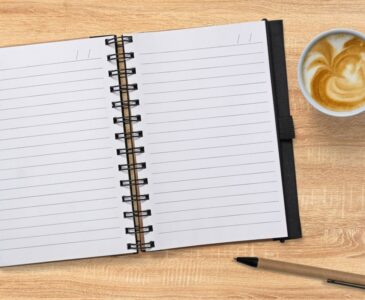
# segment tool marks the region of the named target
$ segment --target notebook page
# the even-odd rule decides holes
[[[118,171],[118,164],[126,163],[125,158],[116,156],[116,148],[124,148],[123,143],[114,139],[114,134],[123,130],[121,126],[113,124],[113,117],[122,113],[112,108],[111,102],[120,100],[119,95],[110,93],[110,86],[119,84],[117,80],[108,76],[108,71],[116,68],[115,63],[108,62],[106,56],[115,53],[114,45],[106,46],[104,37],[6,48],[0,48],[0,266],[128,253],[127,243],[135,243],[134,235],[125,236],[125,227],[133,227],[132,221],[123,218],[122,211],[130,211],[130,205],[121,202],[121,195],[129,195],[129,188],[119,187],[119,180],[128,179],[127,175]]]
[[[140,172],[140,178],[148,178],[149,184],[140,188],[142,193],[150,195],[150,200],[143,203],[143,209],[152,209],[152,216],[145,220],[146,225],[152,224],[154,230],[146,235],[146,241],[153,240],[157,250],[171,248],[213,243],[282,237],[287,236],[286,222],[270,74],[265,22],[240,24],[163,32],[133,34],[133,42],[126,45],[126,52],[134,52],[135,58],[128,61],[128,67],[136,67],[137,74],[129,77],[129,83],[138,83],[138,91],[131,93],[132,99],[139,99],[141,103],[132,113],[141,115],[142,122],[135,124],[134,130],[143,130],[143,137],[136,140],[136,146],[145,146],[145,153],[138,156],[138,161],[147,163],[147,168]]]

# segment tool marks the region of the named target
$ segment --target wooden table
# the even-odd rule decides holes
[[[365,273],[365,114],[355,117],[343,119],[327,117],[316,111],[305,101],[298,88],[296,70],[300,53],[313,36],[322,31],[337,27],[352,28],[365,33],[365,1],[359,1],[300,1],[300,5],[288,0],[276,1],[200,1],[196,0],[172,1],[63,1],[41,0],[26,1],[0,0],[0,46],[48,41],[108,34],[134,32],[231,23],[258,20],[264,17],[271,19],[284,19],[286,48],[291,107],[296,126],[295,150],[303,239],[283,243],[275,242],[258,242],[199,247],[145,254],[34,265],[0,270],[0,299],[84,299],[89,298],[108,299],[112,298],[135,299],[251,299],[255,298],[286,299],[365,299],[365,293],[359,290],[334,286],[315,280],[249,269],[233,262],[235,256],[254,255],[361,273]]]

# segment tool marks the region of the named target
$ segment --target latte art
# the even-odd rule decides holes
[[[321,105],[333,111],[349,111],[357,109],[365,105],[365,41],[353,35],[347,34],[334,34],[326,37],[316,43],[308,53],[305,59],[304,64],[303,73],[304,83],[311,96],[315,100]]]

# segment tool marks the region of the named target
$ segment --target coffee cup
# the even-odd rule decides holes
[[[306,47],[301,55],[298,67],[298,80],[301,91],[308,102],[319,111],[328,115],[339,117],[344,117],[356,115],[365,111],[365,35],[359,32],[347,29],[334,29],[322,33],[316,36]]]

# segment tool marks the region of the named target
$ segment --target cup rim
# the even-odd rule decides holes
[[[341,28],[335,28],[321,33],[315,36],[306,46],[302,52],[299,62],[297,72],[298,81],[300,89],[302,93],[308,102],[315,108],[321,112],[327,115],[338,117],[347,117],[356,115],[361,113],[365,111],[365,104],[361,107],[354,110],[348,111],[334,111],[327,108],[321,105],[316,101],[312,97],[307,90],[304,84],[304,80],[302,72],[304,64],[304,60],[308,53],[317,42],[322,39],[330,35],[335,34],[341,33],[350,34],[358,37],[365,41],[365,34],[351,29]]]

